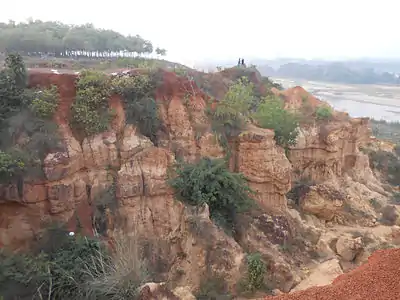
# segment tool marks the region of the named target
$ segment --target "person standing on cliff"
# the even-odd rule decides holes
[[[238,62],[238,66],[240,66],[241,62],[241,58],[239,58]]]
[[[244,59],[242,57],[241,65],[244,66]]]

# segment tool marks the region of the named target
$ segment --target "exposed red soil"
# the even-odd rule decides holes
[[[206,94],[201,90],[197,86],[195,82],[189,80],[185,77],[179,76],[175,73],[166,71],[160,69],[162,76],[162,80],[161,78],[162,83],[159,87],[156,92],[156,100],[170,100],[171,97],[178,97],[182,99],[188,96],[198,96],[204,99],[208,98]],[[191,99],[194,97],[190,97]]]
[[[286,108],[294,108],[298,109],[302,107],[304,103],[305,102],[313,108],[319,106],[324,103],[323,102],[308,92],[303,88],[299,86],[298,86],[282,91],[277,90],[279,89],[273,88],[272,91],[273,93],[278,96],[283,96],[284,99],[286,104]]]
[[[331,285],[311,288],[306,290],[272,297],[266,297],[265,300],[358,300],[396,300],[400,299],[400,249],[391,249],[389,250],[380,250],[375,252],[369,257],[368,262],[352,271],[337,277]]]

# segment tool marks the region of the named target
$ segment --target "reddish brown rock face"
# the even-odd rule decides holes
[[[71,231],[75,231],[79,222],[85,234],[93,234],[93,215],[99,194],[115,187],[118,207],[115,212],[108,212],[106,233],[111,236],[118,225],[126,234],[156,239],[159,248],[154,251],[162,258],[166,267],[164,278],[176,280],[174,273],[185,273],[178,283],[197,288],[204,273],[210,269],[226,279],[231,289],[241,277],[245,253],[236,240],[227,235],[210,221],[208,209],[199,212],[185,206],[174,198],[173,192],[167,183],[169,169],[178,157],[193,162],[204,156],[220,158],[226,155],[213,133],[205,110],[210,100],[193,82],[174,73],[160,70],[161,82],[155,94],[162,126],[155,145],[134,126],[126,124],[123,102],[119,96],[110,96],[109,105],[116,114],[109,131],[86,138],[80,138],[72,131],[69,123],[71,107],[75,97],[75,75],[63,74],[31,73],[29,77],[31,87],[47,87],[53,84],[58,86],[60,97],[59,106],[54,116],[65,146],[63,151],[48,154],[43,161],[45,181],[24,183],[22,191],[15,185],[0,186],[0,246],[15,249],[25,248],[48,221],[60,221],[66,223]],[[297,145],[290,149],[289,161],[283,150],[275,144],[273,131],[249,125],[232,143],[231,169],[246,176],[252,189],[256,192],[255,199],[265,214],[250,224],[248,232],[243,233],[243,243],[248,248],[260,253],[270,261],[269,271],[281,290],[287,291],[300,280],[292,271],[294,267],[292,261],[281,257],[275,244],[281,245],[288,237],[294,236],[291,220],[288,216],[286,193],[290,190],[293,176],[308,175],[317,180],[330,179],[354,168],[369,168],[358,155],[358,146],[369,138],[366,120],[352,120],[348,118],[301,129]],[[234,68],[211,76],[211,87],[222,97],[227,88],[227,83],[244,75]],[[288,107],[297,107],[305,91],[300,88],[282,93]],[[247,75],[258,86],[261,80],[256,72]],[[207,237],[199,236],[193,226],[198,224]],[[320,100],[316,99],[312,104],[318,105]],[[291,171],[302,170],[300,175]],[[265,92],[260,84],[260,94]]]

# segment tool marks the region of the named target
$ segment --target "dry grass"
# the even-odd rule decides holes
[[[134,299],[138,294],[140,286],[144,284],[148,278],[148,273],[147,262],[142,259],[139,242],[135,236],[127,236],[120,233],[115,233],[113,243],[113,252],[110,258],[106,257],[99,251],[97,256],[92,257],[92,266],[85,266],[91,280],[87,281],[88,294],[96,300],[98,295],[105,296],[109,299],[117,300],[122,299]]]

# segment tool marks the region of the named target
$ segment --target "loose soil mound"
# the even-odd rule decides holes
[[[306,290],[272,297],[267,297],[264,299],[273,300],[364,300],[396,300],[400,299],[400,249],[392,249],[390,250],[381,250],[377,251],[369,258],[367,263],[348,273],[337,277],[331,285],[320,287],[311,288]]]

